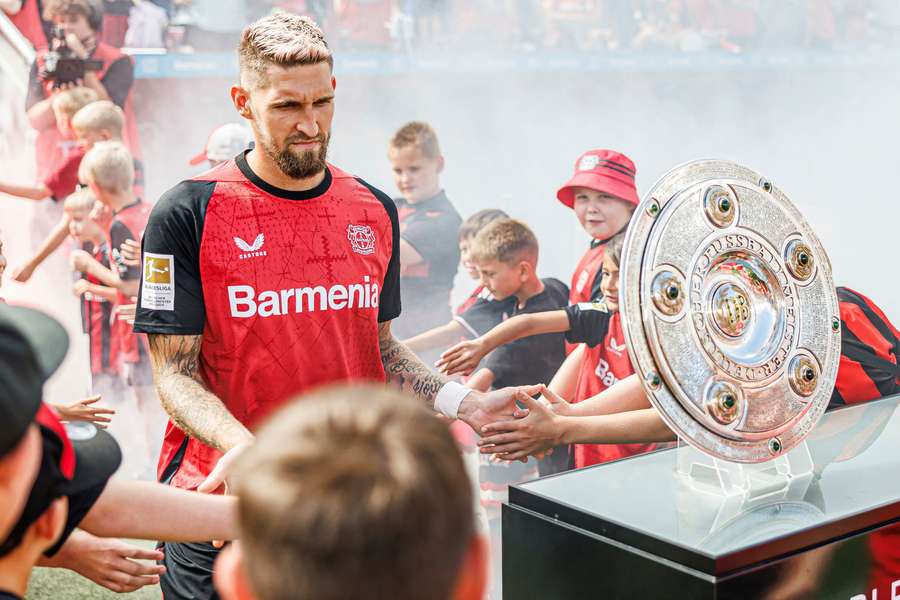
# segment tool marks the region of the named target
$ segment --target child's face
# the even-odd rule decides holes
[[[91,149],[97,142],[104,141],[111,139],[107,132],[103,131],[88,131],[76,128],[72,128],[73,134],[79,145],[87,151]]]
[[[509,264],[494,259],[479,261],[476,264],[479,274],[481,284],[490,291],[497,300],[502,300],[515,295],[519,292],[524,282],[522,263]]]
[[[478,269],[470,260],[469,250],[471,242],[471,237],[459,240],[460,262],[472,280],[478,280],[480,276]]]
[[[607,239],[619,232],[626,226],[630,219],[634,208],[630,203],[609,194],[586,188],[577,187],[573,189],[574,199],[574,210],[581,226],[593,239]]]
[[[601,266],[602,270],[601,291],[605,302],[610,312],[616,312],[619,308],[618,300],[619,286],[619,266],[610,258],[605,255]]]
[[[54,108],[53,110],[56,122],[56,127],[63,138],[68,139],[74,139],[74,133],[71,127],[70,118],[63,112]]]
[[[410,203],[416,203],[427,199],[437,194],[440,190],[439,176],[444,164],[443,157],[429,158],[415,146],[410,145],[398,148],[394,147],[389,148],[388,155],[396,185],[402,196]]]
[[[69,218],[69,232],[72,238],[79,242],[91,241],[95,240],[102,235],[99,227],[90,217],[90,212],[82,210],[65,210]]]

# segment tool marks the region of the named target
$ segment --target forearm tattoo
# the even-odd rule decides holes
[[[228,449],[226,441],[247,430],[229,411],[222,401],[206,388],[199,373],[199,360],[202,336],[189,336],[149,334],[151,360],[155,376],[156,388],[163,407],[177,427],[190,436],[211,447],[224,451]]]
[[[379,339],[381,358],[387,381],[397,386],[405,392],[410,393],[425,402],[428,407],[433,409],[436,395],[447,380],[432,371],[412,352],[403,344],[394,338],[388,325],[383,323],[379,330]]]

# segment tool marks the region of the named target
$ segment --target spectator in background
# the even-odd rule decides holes
[[[121,48],[124,44],[126,33],[128,29],[130,11],[134,4],[133,0],[102,0],[102,9],[103,13],[102,26],[100,31],[101,37],[101,41],[115,48]]]
[[[111,46],[99,41],[98,35],[102,22],[102,13],[92,0],[44,0],[44,17],[62,30],[66,43],[76,57],[101,61],[103,66],[97,71],[87,70],[81,84],[93,90],[101,100],[110,100],[124,110],[125,118],[124,138],[135,157],[140,158],[137,128],[131,100],[134,71],[132,59]],[[32,66],[26,103],[29,121],[33,128],[37,130],[36,151],[39,178],[49,172],[60,158],[58,147],[61,137],[55,126],[52,108],[52,97],[60,91],[60,87],[46,72],[46,52],[41,52]],[[50,46],[58,47],[63,40],[54,40]]]
[[[184,43],[199,52],[221,52],[232,51],[238,44],[242,30],[252,19],[247,0],[176,0],[177,9],[174,21],[187,27]]]
[[[427,123],[414,121],[406,124],[397,131],[389,143],[388,154],[396,184],[401,196],[395,200],[400,220],[400,234],[401,288],[403,313],[393,326],[398,339],[407,338],[447,322],[450,318],[450,295],[459,260],[457,235],[462,219],[440,185],[440,175],[444,167],[444,161],[435,132]]]
[[[32,45],[38,51],[45,50],[48,46],[48,41],[51,35],[52,24],[42,18],[41,9],[41,0],[0,0],[0,8],[22,34]]]
[[[227,123],[215,129],[210,135],[203,151],[194,156],[189,163],[192,167],[206,162],[210,168],[232,159],[250,147],[253,138],[250,130],[241,123]]]

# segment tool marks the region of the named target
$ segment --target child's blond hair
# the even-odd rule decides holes
[[[67,196],[63,204],[64,208],[67,212],[89,214],[93,208],[96,201],[94,194],[88,188],[82,188]]]
[[[99,142],[89,151],[84,156],[79,166],[79,179],[84,182],[90,181],[103,190],[110,193],[122,193],[132,189],[134,178],[134,166],[132,156],[128,150],[121,142],[113,141]]]
[[[604,257],[609,259],[618,266],[621,264],[621,255],[623,250],[625,235],[624,231],[617,234],[608,240],[604,248]]]
[[[418,148],[425,156],[431,159],[436,159],[441,156],[441,152],[436,134],[433,128],[427,123],[419,121],[413,121],[401,126],[390,140],[389,147],[397,149],[410,146]]]
[[[107,131],[113,140],[122,140],[125,122],[124,113],[120,107],[107,100],[103,100],[90,103],[78,110],[71,119],[72,128],[82,132],[94,132]]]
[[[509,264],[525,260],[537,264],[539,249],[537,238],[531,230],[523,221],[508,218],[494,221],[483,228],[472,240],[469,252],[473,262],[493,260]]]
[[[84,86],[67,89],[60,92],[53,97],[52,104],[53,110],[62,114],[71,119],[79,110],[98,99],[97,93],[92,89]]]

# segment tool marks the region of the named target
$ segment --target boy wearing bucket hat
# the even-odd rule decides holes
[[[639,200],[635,184],[636,169],[634,163],[624,154],[609,149],[595,149],[583,153],[576,162],[574,174],[557,192],[558,200],[573,210],[581,226],[592,238],[590,247],[578,264],[572,277],[569,300],[571,305],[602,300],[602,265],[607,242],[625,229]],[[598,370],[602,351],[602,344],[591,348],[580,346],[571,353],[551,383],[551,388],[577,402],[599,393],[603,388]]]

